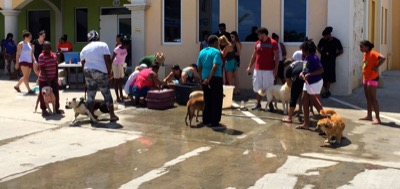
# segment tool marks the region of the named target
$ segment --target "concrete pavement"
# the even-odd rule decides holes
[[[184,125],[185,107],[178,107],[165,111],[156,111],[120,105],[117,111],[123,129],[92,128],[85,117],[79,117],[81,127],[68,127],[73,115],[72,111],[66,111],[65,116],[53,116],[45,119],[38,113],[32,113],[37,96],[26,96],[13,91],[14,81],[0,80],[2,91],[0,95],[0,154],[0,188],[12,189],[19,188],[172,188],[400,188],[400,148],[399,144],[400,112],[398,104],[400,97],[400,91],[394,90],[399,83],[400,74],[396,72],[384,72],[385,88],[379,90],[378,94],[381,105],[384,125],[374,126],[367,122],[357,120],[366,114],[355,107],[365,108],[363,90],[357,89],[350,97],[333,97],[322,102],[325,107],[334,109],[345,118],[346,126],[344,134],[346,138],[340,146],[322,148],[324,139],[314,132],[294,129],[297,124],[283,124],[278,120],[284,116],[279,114],[262,112],[242,112],[238,110],[224,110],[223,122],[228,128],[224,131],[216,131],[209,128],[189,128]],[[66,90],[61,93],[61,105],[68,98],[84,96],[81,91]],[[255,101],[251,99],[245,103],[250,107]],[[102,120],[108,115],[101,115]]]

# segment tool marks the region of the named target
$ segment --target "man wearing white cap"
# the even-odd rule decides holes
[[[130,85],[134,80],[140,71],[146,68],[147,68],[149,67],[145,64],[141,64],[141,65],[136,67],[134,71],[129,77],[125,85],[124,86],[124,92],[129,95]]]

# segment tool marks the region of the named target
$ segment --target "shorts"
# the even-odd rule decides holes
[[[230,59],[232,60],[227,60],[225,63],[225,71],[228,72],[235,72],[237,68],[237,63],[235,59]]]
[[[254,70],[253,79],[253,91],[257,94],[260,89],[267,90],[274,85],[274,78],[273,71],[271,70]]]
[[[116,79],[120,79],[124,78],[124,69],[123,64],[112,64],[113,78]]]
[[[24,62],[20,62],[19,64],[20,68],[22,66],[30,68],[33,68],[33,63]]]
[[[377,87],[379,83],[379,75],[378,77],[372,80],[365,80],[364,78],[363,83],[363,85],[370,86],[372,86]]]
[[[149,87],[145,87],[141,89],[138,88],[138,86],[132,86],[131,88],[130,86],[129,95],[131,95],[137,97],[135,98],[146,97],[148,92],[150,89]]]
[[[87,87],[87,97],[88,95],[87,103],[90,104],[94,104],[95,102],[95,97],[98,89],[99,90],[100,90],[103,96],[104,100],[108,107],[113,105],[113,101],[110,90],[109,82],[109,78],[107,73],[104,73],[97,70],[91,69],[85,69],[84,72],[85,79]]]
[[[306,92],[310,95],[319,95],[323,86],[323,81],[321,78],[321,80],[315,83],[311,84],[304,84],[303,91],[308,91]]]
[[[280,61],[278,68],[278,75],[277,73],[278,78],[282,78],[283,80],[285,78],[284,73],[284,62],[282,61]]]

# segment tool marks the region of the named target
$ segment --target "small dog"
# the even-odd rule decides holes
[[[197,110],[196,118],[196,122],[198,122],[198,118],[200,111],[203,111],[204,101],[204,93],[201,91],[193,91],[189,96],[189,100],[187,103],[187,114],[185,118],[185,122],[187,126],[189,125],[191,128],[192,124],[192,120],[195,115],[195,114]],[[190,123],[188,124],[188,118]]]
[[[326,138],[325,143],[334,143],[331,139],[332,136],[335,136],[337,145],[338,144],[340,144],[343,135],[343,131],[345,127],[344,119],[340,116],[333,110],[321,110],[320,113],[321,116],[326,116],[327,118],[320,119],[317,123],[317,128],[320,128],[327,136],[327,140]]]
[[[90,117],[91,121],[94,121],[92,122],[97,123],[97,120],[94,115],[91,114],[86,105],[86,101],[83,97],[79,99],[79,101],[75,98],[73,98],[70,102],[67,98],[65,108],[68,109],[73,109],[75,114],[74,117],[73,123],[76,123],[76,120],[79,115],[86,115]],[[94,111],[99,110],[103,113],[109,113],[108,107],[107,106],[104,101],[96,100],[95,103]]]
[[[266,91],[267,100],[267,105],[268,105],[273,101],[274,101],[274,105],[277,110],[277,102],[279,99],[282,103],[285,116],[288,112],[289,101],[290,101],[291,88],[286,83],[283,85],[275,85],[271,87]]]
[[[51,87],[47,86],[42,88],[41,93],[43,97],[46,107],[50,114],[56,113],[55,105],[56,101],[55,96]],[[50,102],[52,105],[52,109],[50,109]],[[36,112],[37,106],[37,105],[36,105],[35,110]]]

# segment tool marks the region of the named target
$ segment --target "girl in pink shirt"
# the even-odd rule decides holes
[[[123,79],[125,74],[124,73],[124,65],[127,54],[128,54],[127,49],[128,49],[130,44],[130,40],[128,39],[123,39],[122,44],[118,46],[114,49],[113,57],[112,58],[113,62],[112,67],[114,83],[115,92],[117,97],[117,102],[122,102],[123,96],[122,90],[123,88]]]

